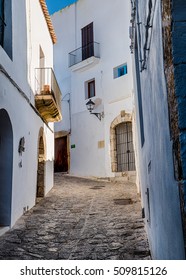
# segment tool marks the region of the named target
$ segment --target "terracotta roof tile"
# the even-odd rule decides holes
[[[43,11],[43,13],[45,17],[48,27],[52,40],[52,41],[54,45],[57,41],[57,39],[54,29],[50,16],[48,10],[45,0],[39,0],[41,7]]]

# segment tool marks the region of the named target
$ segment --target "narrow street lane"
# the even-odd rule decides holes
[[[22,217],[18,221],[14,227],[8,232],[0,237],[0,259],[57,259],[86,260],[91,259],[96,260],[100,259],[105,260],[119,260],[123,259],[130,260],[150,259],[148,244],[143,221],[141,217],[141,207],[139,197],[136,193],[136,186],[132,183],[110,182],[71,177],[67,175],[55,174],[55,186],[46,197]]]

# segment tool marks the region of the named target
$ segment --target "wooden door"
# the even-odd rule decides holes
[[[94,42],[93,35],[93,22],[83,28],[82,29],[82,60],[86,59],[94,55],[94,49],[93,40]]]
[[[55,157],[54,168],[54,172],[68,172],[68,158],[67,141],[67,136],[63,137],[57,138],[55,140]]]

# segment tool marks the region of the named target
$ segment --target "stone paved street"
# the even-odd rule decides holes
[[[143,221],[141,217],[141,207],[139,197],[136,193],[136,187],[134,183],[108,182],[81,178],[71,177],[67,175],[57,174],[55,177],[55,186],[44,199],[40,200],[40,202],[22,217],[18,221],[12,229],[0,237],[0,259],[29,259],[33,260],[40,259],[65,259],[86,260],[90,259],[95,260],[119,260],[123,259],[130,260],[150,259],[148,244]]]

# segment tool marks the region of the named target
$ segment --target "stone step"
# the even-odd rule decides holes
[[[136,183],[136,172],[134,171],[129,171],[127,172],[119,172],[115,173],[115,177],[111,178],[111,181],[118,182],[129,182]]]
[[[5,226],[4,228],[4,226],[0,226],[0,236],[1,236],[9,230],[11,228],[9,226]]]

